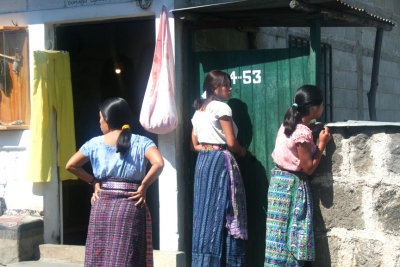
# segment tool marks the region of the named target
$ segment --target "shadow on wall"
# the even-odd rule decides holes
[[[243,178],[246,191],[248,223],[247,262],[247,266],[253,266],[255,267],[264,265],[265,241],[265,236],[266,216],[265,212],[267,205],[267,198],[268,182],[265,168],[255,155],[248,152],[245,158],[239,158],[238,161]],[[247,105],[239,99],[231,99],[228,103],[232,110],[234,120],[238,128],[238,134],[237,138],[240,144],[245,147],[249,147],[253,136],[253,128],[249,114]]]
[[[20,147],[25,147],[29,140],[27,139],[28,135],[24,134],[26,132],[24,131],[0,131],[0,150],[2,150],[2,146],[13,146],[17,147],[22,146]]]
[[[326,149],[326,153],[321,160],[320,164],[312,177],[316,177],[311,180],[311,185],[313,197],[313,211],[315,243],[315,261],[308,266],[318,267],[320,266],[329,267],[332,265],[331,259],[331,249],[329,245],[327,233],[328,229],[324,220],[323,215],[321,210],[321,206],[327,209],[331,208],[334,204],[333,199],[333,189],[332,158],[337,147],[334,139],[332,138]]]
[[[5,199],[2,197],[0,197],[0,216],[2,216],[7,208],[6,206]]]

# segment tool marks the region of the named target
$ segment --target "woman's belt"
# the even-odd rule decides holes
[[[214,151],[225,150],[227,149],[227,145],[225,144],[207,144],[203,143],[201,144],[202,146],[202,150],[210,151]]]
[[[128,191],[132,191],[132,190],[136,191],[140,185],[140,183],[135,182],[124,179],[118,178],[109,178],[101,183],[101,189],[106,190],[113,190]]]

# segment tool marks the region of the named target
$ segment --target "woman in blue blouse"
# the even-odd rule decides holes
[[[86,243],[85,266],[153,266],[151,238],[151,220],[146,201],[146,193],[149,186],[157,179],[163,168],[163,160],[153,141],[143,136],[131,134],[129,125],[130,117],[130,110],[126,101],[121,98],[110,98],[100,105],[100,128],[104,135],[92,138],[83,145],[70,159],[66,165],[66,169],[88,183],[94,185],[95,189],[91,202],[92,206]],[[85,171],[82,167],[89,160],[91,164],[94,176]],[[147,161],[152,165],[146,174],[146,167]]]

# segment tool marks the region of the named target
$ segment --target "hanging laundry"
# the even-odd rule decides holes
[[[65,170],[65,166],[70,156],[76,152],[74,120],[72,90],[70,68],[69,54],[67,52],[53,51],[34,51],[33,74],[33,80],[31,104],[31,120],[29,154],[29,162],[27,176],[27,180],[33,182],[50,182],[53,164],[55,158],[54,153],[54,133],[56,128],[57,138],[57,160],[58,172],[60,180],[75,179],[77,178]],[[55,112],[56,118],[56,125],[53,118]]]
[[[174,59],[170,31],[168,21],[167,10],[165,6],[163,6],[160,18],[159,28],[154,55],[152,68],[143,101],[140,116],[140,123],[147,131],[158,134],[165,134],[171,132],[176,128],[178,121],[175,99],[175,86]]]

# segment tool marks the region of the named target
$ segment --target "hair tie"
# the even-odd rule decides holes
[[[298,104],[297,103],[293,103],[292,106],[298,108]]]
[[[126,124],[122,126],[122,130],[129,129],[130,129],[130,126],[127,124]]]

